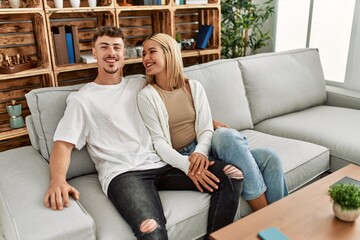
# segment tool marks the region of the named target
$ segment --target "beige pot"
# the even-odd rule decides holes
[[[341,220],[349,222],[355,221],[359,216],[360,214],[360,209],[352,210],[342,210],[340,205],[339,204],[334,202],[333,205],[333,209],[335,216]]]

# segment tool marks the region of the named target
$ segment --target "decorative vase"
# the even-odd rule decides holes
[[[70,3],[73,8],[77,8],[80,7],[80,0],[70,0]]]
[[[16,102],[17,101],[13,100],[11,105],[7,105],[6,107],[7,111],[10,116],[10,127],[13,128],[20,128],[24,126],[24,120],[22,116],[21,117],[22,109],[22,105],[20,104],[16,104]]]
[[[63,0],[54,0],[55,8],[63,8]]]
[[[9,2],[12,8],[20,8],[20,6],[21,0],[9,0]]]
[[[96,7],[97,5],[97,0],[88,0],[88,3],[89,7]]]
[[[354,221],[359,217],[360,213],[360,209],[352,210],[342,210],[340,205],[338,203],[334,202],[333,205],[333,210],[336,217],[343,221],[349,222],[353,222]]]

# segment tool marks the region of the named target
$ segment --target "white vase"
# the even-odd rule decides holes
[[[63,8],[63,0],[54,0],[55,9],[56,8]]]
[[[73,8],[77,8],[80,7],[80,0],[70,0],[70,3]]]
[[[88,0],[88,3],[89,7],[96,7],[97,5],[97,0]]]
[[[21,0],[9,0],[9,2],[12,8],[20,8],[20,6]]]
[[[342,210],[340,205],[339,204],[334,202],[333,205],[333,209],[335,216],[341,220],[349,222],[353,222],[354,221],[359,217],[360,213],[360,209],[352,210]]]

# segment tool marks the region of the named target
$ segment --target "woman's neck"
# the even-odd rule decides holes
[[[172,91],[173,89],[174,88],[170,87],[169,81],[166,76],[166,74],[159,74],[155,76],[156,82],[157,85],[162,89],[166,91]]]

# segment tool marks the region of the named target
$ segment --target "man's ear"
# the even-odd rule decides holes
[[[94,59],[97,59],[97,56],[95,48],[92,48],[92,54]]]

